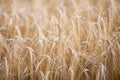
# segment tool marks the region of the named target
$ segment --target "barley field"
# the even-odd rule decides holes
[[[120,80],[120,0],[0,0],[0,80]]]

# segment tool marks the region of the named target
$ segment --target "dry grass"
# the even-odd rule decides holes
[[[120,22],[120,0],[0,0],[0,80],[120,80]]]

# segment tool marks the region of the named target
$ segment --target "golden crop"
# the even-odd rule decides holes
[[[120,0],[0,0],[0,80],[120,80],[120,4]]]

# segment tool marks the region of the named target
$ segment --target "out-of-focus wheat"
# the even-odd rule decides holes
[[[98,1],[92,0],[0,0],[0,80],[58,80],[120,80],[120,60],[119,62],[120,56],[120,11],[119,0],[96,0]]]

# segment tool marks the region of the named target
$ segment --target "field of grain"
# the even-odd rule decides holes
[[[0,80],[120,80],[120,0],[0,0]]]

